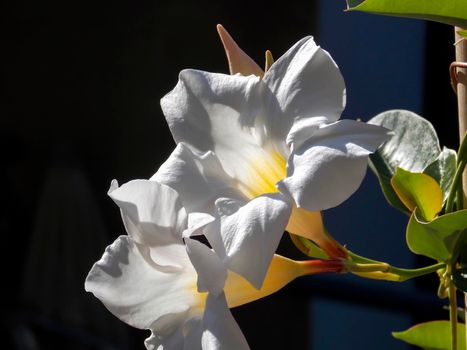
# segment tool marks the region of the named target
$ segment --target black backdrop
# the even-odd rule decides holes
[[[0,227],[3,237],[2,267],[1,330],[8,348],[14,348],[15,338],[32,345],[35,340],[45,348],[90,348],[99,344],[112,343],[124,348],[141,348],[145,332],[132,331],[100,315],[106,313],[96,300],[80,287],[92,263],[100,257],[105,246],[124,230],[116,207],[105,194],[111,179],[116,178],[121,182],[151,176],[171,151],[174,145],[159,106],[159,99],[175,85],[179,71],[185,67],[227,73],[227,64],[215,28],[216,23],[222,23],[250,55],[259,62],[263,62],[264,49],[269,49],[278,56],[300,37],[313,33],[316,37],[315,1],[257,2],[238,0],[234,2],[178,0],[174,1],[96,2],[89,4],[78,1],[56,2],[18,1],[2,4],[0,136],[2,193]],[[236,309],[234,313],[252,348],[306,348],[309,329],[305,296],[291,286],[270,298]],[[452,53],[451,28],[430,23],[427,42],[426,115],[437,127],[443,144],[456,148],[455,100],[449,89],[437,87],[448,82],[447,69]],[[75,309],[79,317],[68,315]],[[287,250],[287,240],[281,249]],[[441,66],[447,70],[432,69]]]

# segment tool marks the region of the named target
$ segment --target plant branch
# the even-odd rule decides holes
[[[458,108],[459,132],[460,141],[462,144],[462,140],[467,131],[467,69],[463,68],[463,69],[456,70],[457,84],[456,88],[457,92]],[[456,61],[461,62],[467,62],[467,40],[461,37],[457,32],[463,28],[455,27],[455,31]],[[464,171],[463,178],[463,185],[460,186],[462,193],[458,193],[458,209],[466,208],[467,204],[467,171]],[[464,293],[464,297],[467,305],[467,293]],[[453,332],[457,332],[457,324],[454,328]],[[467,338],[467,330],[465,335]],[[466,315],[467,313],[467,307],[466,309]]]
[[[451,329],[451,350],[457,350],[457,324],[458,320],[457,309],[457,301],[456,288],[452,280],[451,275],[452,267],[448,265],[448,279],[449,287],[448,285],[449,299],[449,309]]]
[[[456,86],[458,106],[459,135],[460,140],[462,143],[462,139],[467,131],[467,68],[463,67],[467,61],[467,41],[456,32],[463,29],[456,26],[455,31],[455,41],[456,61],[461,65],[455,69],[454,73],[456,78]],[[467,204],[466,198],[467,190],[467,170],[463,176],[463,181],[464,205]]]

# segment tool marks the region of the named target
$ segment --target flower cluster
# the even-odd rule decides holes
[[[265,72],[241,50],[222,26],[217,26],[229,60],[230,75],[193,70],[183,70],[174,89],[161,100],[162,109],[177,145],[168,159],[149,180],[135,180],[120,186],[114,181],[108,193],[120,208],[127,235],[119,237],[92,268],[86,280],[85,288],[99,298],[111,312],[130,325],[153,331],[145,343],[148,349],[245,349],[249,347],[228,309],[270,295],[297,277],[317,273],[343,271],[347,250],[328,235],[323,225],[320,211],[339,205],[358,188],[365,174],[368,156],[389,136],[387,130],[381,127],[351,120],[338,120],[345,106],[345,85],[337,66],[328,53],[315,44],[311,36],[300,40],[273,64],[269,52]],[[326,260],[295,261],[274,254],[284,231],[309,239],[321,249]],[[202,234],[206,239],[197,239]]]

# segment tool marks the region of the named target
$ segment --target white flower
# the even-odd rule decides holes
[[[367,158],[387,137],[387,129],[351,120],[338,120],[345,105],[345,85],[338,68],[328,53],[317,46],[310,36],[298,42],[273,64],[263,77],[219,74],[193,70],[182,70],[177,86],[161,100],[161,106],[177,145],[173,153],[152,178],[177,189],[188,211],[204,211],[221,218],[221,235],[207,234],[211,244],[229,268],[243,275],[256,287],[260,287],[284,229],[311,239],[333,257],[344,256],[345,252],[324,231],[319,211],[336,206],[349,197],[359,186],[366,172]]]
[[[188,211],[206,212],[221,218],[221,235],[207,234],[210,243],[229,268],[243,275],[259,289],[284,229],[311,239],[333,257],[344,256],[345,252],[326,234],[322,224],[320,211],[336,206],[349,197],[359,186],[366,172],[367,158],[387,137],[387,129],[351,120],[338,120],[345,105],[345,85],[338,68],[328,53],[317,46],[310,36],[298,42],[273,64],[263,77],[219,74],[195,70],[181,71],[177,86],[161,100],[162,109],[177,145],[176,149],[152,178],[177,189]]]
[[[227,271],[217,255],[205,245],[189,238],[185,238],[186,246],[181,238],[195,233],[212,220],[210,216],[199,214],[188,216],[181,205],[177,193],[167,186],[148,180],[135,180],[119,187],[114,181],[108,193],[121,209],[123,219],[129,236],[121,236],[107,248],[103,256],[92,268],[85,282],[85,289],[93,293],[113,314],[134,327],[151,330],[151,336],[145,341],[147,349],[240,349],[248,349],[248,344],[228,309],[250,302],[273,293],[298,276],[320,272],[339,272],[344,268],[341,262],[297,262],[275,255],[261,291],[254,289],[244,278],[233,272]]]

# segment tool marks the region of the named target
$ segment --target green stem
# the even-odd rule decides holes
[[[408,269],[398,268],[391,266],[390,267],[388,272],[394,274],[399,275],[401,278],[400,282],[413,278],[421,276],[435,272],[440,269],[445,267],[445,263],[439,263],[421,268],[415,269]]]
[[[361,256],[349,250],[348,249],[348,253],[352,260],[358,263],[364,263],[375,264],[380,263],[382,262],[378,261]]]
[[[446,204],[446,213],[449,213],[453,211],[454,205],[454,199],[459,188],[459,186],[463,186],[462,185],[462,176],[466,165],[466,161],[462,160],[457,167],[453,182],[450,191]],[[462,191],[462,187],[461,187],[461,191]]]
[[[355,272],[361,272],[361,266],[366,264],[370,266],[371,271],[378,272],[386,273],[391,277],[397,276],[397,281],[402,282],[407,280],[413,278],[432,273],[446,266],[443,262],[417,269],[410,269],[398,268],[390,265],[386,263],[363,257],[352,252],[348,251],[349,255],[357,268]],[[393,281],[395,278],[387,278]],[[349,265],[350,270],[352,269],[352,265]],[[381,274],[379,274],[379,279],[381,279]],[[379,265],[379,269],[375,268]]]

